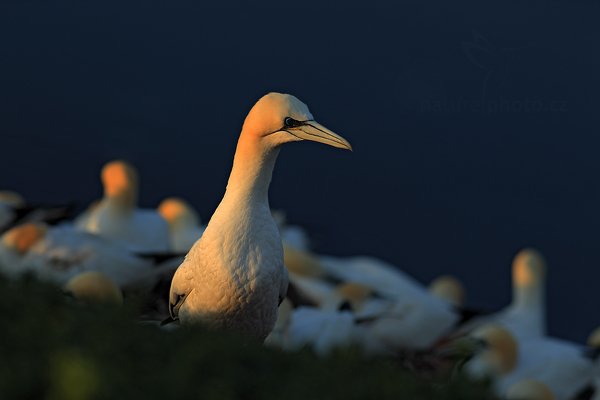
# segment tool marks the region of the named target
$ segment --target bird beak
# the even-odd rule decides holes
[[[310,120],[302,123],[301,125],[288,130],[289,133],[303,140],[315,141],[335,147],[345,149],[352,151],[352,147],[348,141],[317,122],[312,120]]]

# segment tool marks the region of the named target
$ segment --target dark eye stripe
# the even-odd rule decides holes
[[[286,117],[284,120],[284,126],[288,128],[297,127],[302,125],[302,122],[296,120],[290,117]]]

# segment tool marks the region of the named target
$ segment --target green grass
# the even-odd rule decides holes
[[[355,351],[349,349],[325,359],[318,358],[308,351],[289,354],[265,347],[260,344],[229,333],[214,332],[199,328],[184,328],[173,331],[167,331],[134,322],[138,308],[134,301],[119,309],[84,306],[65,296],[55,287],[28,279],[17,282],[10,282],[0,278],[0,399],[48,399],[71,400],[106,399],[171,399],[190,398],[207,400],[244,399],[310,400],[315,399],[433,399],[484,400],[493,398],[484,384],[470,382],[462,376],[450,378],[447,374],[425,379],[403,367],[399,360],[365,360]]]

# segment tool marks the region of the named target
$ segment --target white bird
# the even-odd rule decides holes
[[[171,317],[184,323],[203,322],[215,327],[243,332],[263,341],[276,323],[278,304],[286,294],[288,281],[287,272],[283,262],[283,251],[279,231],[269,209],[268,190],[277,156],[281,145],[288,142],[310,140],[345,149],[352,149],[346,140],[316,122],[306,106],[294,96],[276,93],[270,93],[261,98],[253,107],[246,118],[239,138],[232,168],[225,194],[199,241],[194,245],[173,278],[170,295],[170,307]]]
[[[455,307],[460,307],[464,306],[465,300],[465,289],[461,282],[455,277],[448,275],[442,275],[431,282],[428,288],[433,295],[440,298]]]
[[[76,226],[82,230],[124,243],[132,251],[143,253],[169,252],[169,232],[167,222],[154,210],[137,208],[138,192],[138,174],[132,166],[123,161],[112,161],[105,165],[102,171],[101,176],[104,189],[104,196],[99,202],[95,204],[76,220]]]
[[[495,389],[500,396],[504,396],[512,385],[524,379],[532,379],[540,382],[547,386],[557,400],[569,400],[592,383],[594,375],[598,370],[598,364],[586,356],[584,347],[558,339],[546,337],[534,337],[517,341],[510,331],[499,325],[485,325],[475,330],[470,336],[480,346],[480,350],[465,366],[466,372],[473,377],[480,378],[488,376],[494,378]]]
[[[278,315],[276,323],[273,329],[267,337],[264,343],[269,346],[284,349],[287,341],[287,334],[294,308],[291,302],[288,298],[285,298],[280,305],[278,311]]]
[[[312,348],[315,353],[321,356],[326,356],[336,349],[347,348],[358,342],[359,332],[356,327],[355,323],[355,319],[351,312],[347,311],[328,311],[317,308],[301,306],[293,310],[287,331],[285,335],[284,345],[284,349],[289,350],[298,350],[305,347]]]
[[[30,223],[18,226],[6,232],[0,239],[0,266],[5,273],[10,276],[18,276],[27,272],[32,273],[42,279],[51,281],[63,285],[70,279],[83,272],[90,271],[96,271],[104,274],[121,287],[129,285],[143,284],[150,279],[153,272],[153,265],[150,261],[139,258],[120,244],[98,236],[77,230],[69,226],[49,227],[43,224]]]
[[[494,323],[499,324],[510,330],[512,334],[520,338],[535,337],[543,337],[546,332],[545,297],[545,286],[546,264],[544,259],[538,251],[531,249],[523,249],[515,256],[512,267],[513,295],[512,303],[505,309],[497,313],[472,319],[461,328],[460,332],[467,332],[483,325]]]
[[[159,214],[166,220],[169,225],[171,250],[178,253],[184,253],[189,251],[193,245],[202,235],[204,228],[200,224],[200,219],[197,213],[190,204],[183,200],[178,198],[167,198],[161,202],[158,208]]]
[[[121,305],[123,302],[123,295],[121,290],[109,277],[102,273],[97,271],[88,271],[79,274],[70,279],[64,286],[64,290],[78,300],[86,303],[106,305]]]
[[[364,325],[368,330],[364,337],[370,341],[364,345],[368,353],[386,353],[401,349],[424,349],[429,347],[451,330],[459,319],[459,315],[453,311],[451,306],[444,301],[430,294],[425,287],[412,278],[395,267],[380,260],[369,257],[358,257],[343,259],[326,256],[320,257],[321,264],[328,274],[344,282],[357,282],[372,289],[374,293],[380,296],[379,303],[380,315],[370,324]]]

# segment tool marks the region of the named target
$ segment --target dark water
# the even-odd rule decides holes
[[[0,187],[21,191],[31,200],[88,202],[100,194],[98,171],[103,162],[116,157],[131,159],[142,171],[142,204],[152,207],[168,194],[189,198],[207,220],[223,193],[242,119],[255,100],[267,91],[289,91],[307,103],[318,120],[352,141],[354,154],[307,142],[288,146],[281,153],[271,189],[271,206],[287,210],[290,220],[313,231],[318,252],[344,255],[371,254],[393,262],[424,282],[449,271],[467,283],[470,304],[498,308],[510,300],[510,259],[522,246],[535,246],[546,255],[549,265],[549,318],[551,333],[581,341],[600,321],[600,255],[599,108],[600,76],[600,6],[591,1],[574,1],[567,5],[552,1],[460,3],[439,0],[403,2],[393,8],[374,0],[367,9],[341,5],[313,9],[310,1],[291,9],[232,1],[222,9],[207,9],[177,0],[161,6],[146,3],[102,2],[90,7],[73,3],[1,2],[0,13]]]

